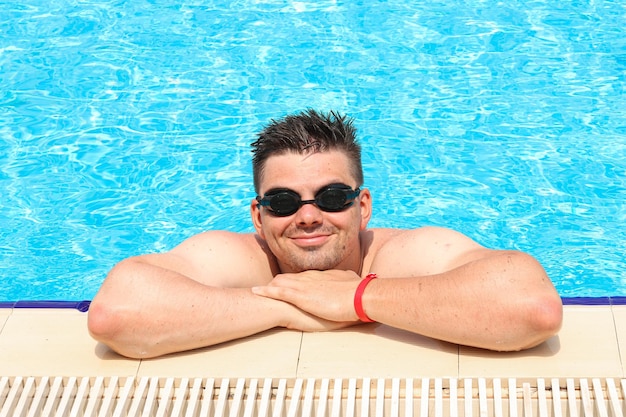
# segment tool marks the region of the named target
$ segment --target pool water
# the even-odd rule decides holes
[[[249,144],[266,121],[304,108],[335,109],[353,116],[363,144],[366,184],[375,196],[374,227],[450,226],[491,247],[521,249],[540,259],[563,297],[626,296],[624,269],[626,206],[626,5],[617,1],[462,1],[408,2],[399,0],[368,2],[316,1],[111,1],[30,0],[0,4],[0,300],[91,300],[110,267],[129,255],[167,250],[193,234],[209,229],[252,232],[247,206],[253,196]]]

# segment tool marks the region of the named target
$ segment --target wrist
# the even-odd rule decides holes
[[[374,322],[374,320],[369,317],[365,311],[363,305],[363,295],[367,286],[372,280],[377,278],[377,275],[374,273],[369,273],[365,278],[361,280],[355,292],[354,299],[354,309],[359,320],[363,322]]]
[[[292,329],[292,327],[297,308],[294,306],[284,301],[262,296],[252,292],[253,296],[256,300],[256,302],[253,307],[260,315],[257,322],[262,322],[269,328],[279,327]]]

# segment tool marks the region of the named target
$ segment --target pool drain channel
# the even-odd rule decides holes
[[[231,417],[246,416],[286,417],[305,416],[327,417],[360,416],[417,416],[542,417],[579,416],[622,417],[626,392],[626,379],[544,379],[524,380],[492,378],[457,379],[453,378],[378,379],[374,378],[355,378],[339,379],[321,378],[299,379],[245,378],[236,379],[135,377],[0,377],[0,417],[61,416],[223,416]]]

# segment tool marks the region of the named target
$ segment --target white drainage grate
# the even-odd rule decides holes
[[[247,417],[256,416],[279,417],[312,416],[318,417],[361,416],[400,416],[529,417],[533,416],[546,417],[622,417],[626,392],[626,379],[540,379],[520,382],[514,379],[456,379],[452,378],[392,379],[244,379],[181,378],[55,377],[0,377],[0,417],[71,416],[205,416]]]

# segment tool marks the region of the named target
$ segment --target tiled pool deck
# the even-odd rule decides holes
[[[401,378],[442,377],[465,378],[512,378],[532,380],[538,378],[626,378],[626,367],[622,359],[626,353],[626,305],[565,305],[563,327],[559,334],[536,348],[516,353],[497,353],[441,342],[377,324],[367,324],[340,331],[324,333],[307,333],[277,329],[244,339],[194,351],[148,360],[133,360],[122,357],[92,339],[87,332],[87,313],[66,308],[0,308],[0,376],[77,376],[132,376],[242,378]]]

